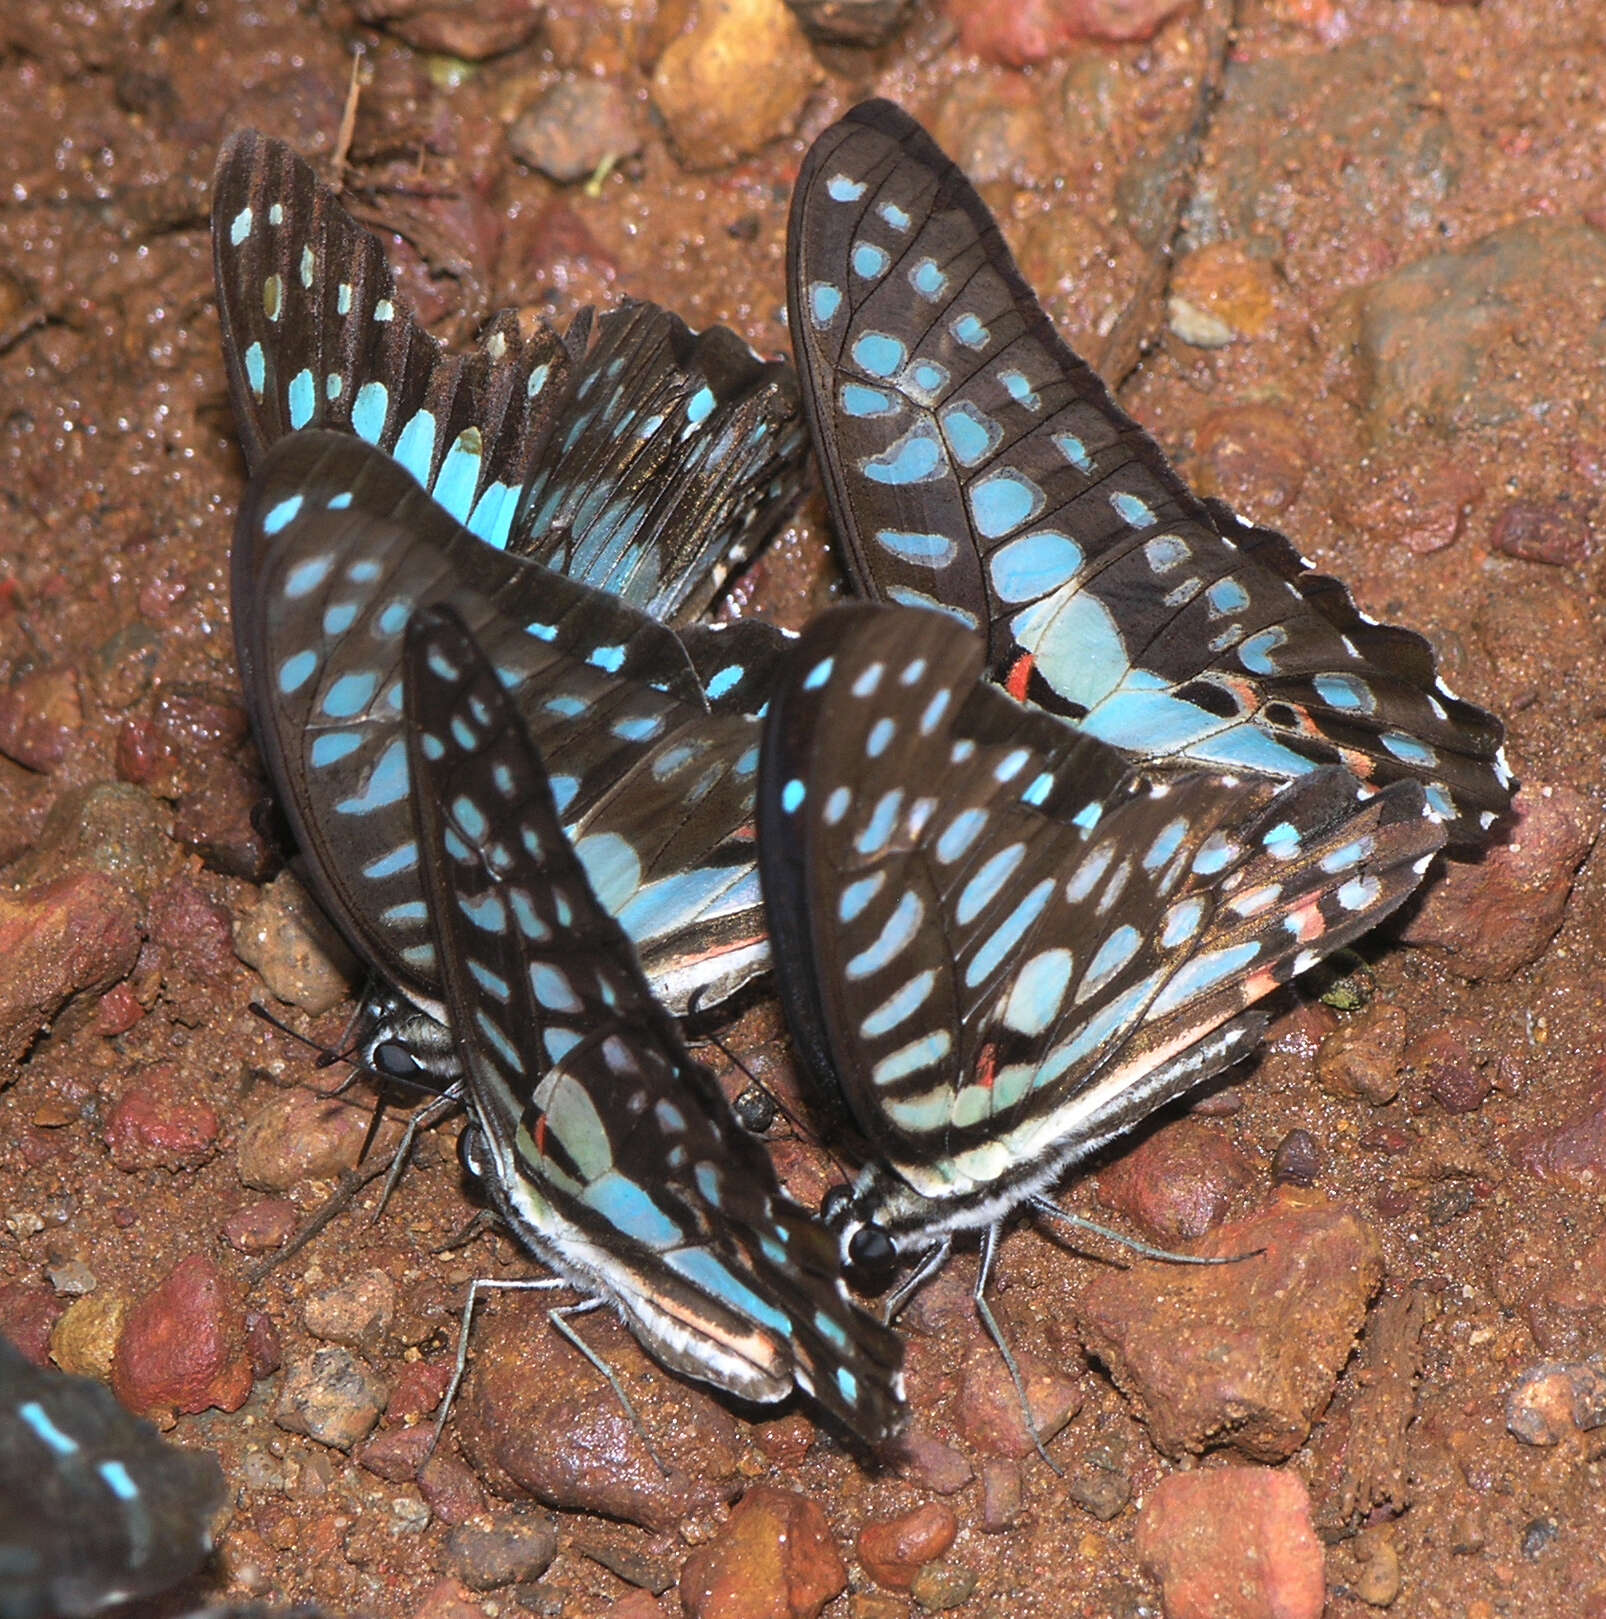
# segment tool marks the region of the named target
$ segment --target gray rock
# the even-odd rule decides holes
[[[291,1365],[272,1415],[277,1426],[345,1451],[367,1436],[379,1419],[388,1396],[388,1385],[344,1348],[334,1347],[317,1351],[310,1359]]]

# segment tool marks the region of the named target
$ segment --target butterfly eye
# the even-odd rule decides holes
[[[770,1128],[776,1118],[776,1108],[773,1098],[758,1085],[754,1084],[744,1089],[734,1100],[733,1107],[738,1123],[751,1134],[761,1135]]]
[[[396,1040],[384,1040],[375,1046],[371,1054],[371,1064],[375,1071],[385,1078],[401,1081],[414,1081],[424,1072],[423,1067],[403,1043]]]
[[[477,1182],[484,1182],[489,1179],[493,1171],[486,1139],[478,1125],[470,1122],[463,1130],[458,1139],[458,1154],[461,1167],[470,1179]]]
[[[855,1231],[848,1242],[847,1257],[854,1285],[859,1291],[873,1295],[883,1292],[892,1282],[897,1264],[896,1248],[888,1233],[880,1226],[868,1223]]]

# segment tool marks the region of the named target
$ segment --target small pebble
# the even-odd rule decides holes
[[[987,1533],[1004,1533],[1019,1522],[1025,1508],[1025,1486],[1021,1466],[1012,1460],[990,1459],[982,1464],[981,1476],[983,1492],[981,1529]]]
[[[518,160],[562,185],[588,179],[607,161],[628,158],[640,152],[643,142],[633,99],[619,86],[607,80],[584,76],[566,78],[542,94],[512,125],[508,133],[509,146]]]
[[[1590,554],[1590,529],[1585,517],[1564,500],[1548,503],[1521,501],[1509,503],[1496,517],[1490,533],[1490,543],[1493,550],[1521,560],[1558,566],[1576,566],[1587,560]]]
[[[1536,1561],[1546,1553],[1559,1537],[1560,1529],[1556,1520],[1549,1517],[1538,1517],[1524,1527],[1521,1538],[1522,1555],[1529,1561]]]
[[[681,161],[692,169],[722,166],[752,154],[773,139],[792,130],[807,98],[825,78],[798,21],[782,0],[711,0],[696,11],[689,29],[671,41],[658,58],[650,85],[652,99]]]
[[[359,1446],[352,1454],[359,1465],[376,1476],[393,1483],[402,1483],[414,1480],[430,1454],[433,1436],[432,1428],[421,1425],[407,1428],[390,1429],[375,1434]]]
[[[240,1253],[263,1254],[275,1251],[285,1243],[294,1231],[300,1219],[299,1211],[293,1202],[284,1197],[270,1197],[257,1200],[237,1210],[226,1219],[224,1226],[225,1240]]]
[[[142,922],[139,904],[125,883],[99,872],[84,872],[36,884],[19,892],[0,895],[0,1066],[15,1064],[76,993],[103,991],[132,971],[139,956]]]
[[[83,725],[83,710],[77,674],[73,668],[56,668],[28,674],[0,694],[0,753],[29,769],[47,774],[65,762]]]
[[[196,1169],[213,1156],[221,1127],[217,1113],[208,1103],[187,1093],[182,1076],[175,1064],[160,1064],[136,1074],[108,1114],[102,1135],[113,1165],[126,1173],[157,1168],[175,1172]]]
[[[678,1578],[678,1557],[673,1557],[673,1543],[661,1538],[653,1544],[662,1548],[668,1546],[672,1555],[655,1555],[651,1550],[616,1539],[602,1540],[589,1537],[577,1544],[576,1549],[629,1584],[658,1595],[670,1589]]]
[[[1465,978],[1504,981],[1543,954],[1561,925],[1577,869],[1592,848],[1600,828],[1600,812],[1588,798],[1568,787],[1543,785],[1529,781],[1517,792],[1509,838],[1490,847],[1477,863],[1448,861],[1400,933],[1405,942],[1433,949],[1451,970]]]
[[[457,1458],[438,1449],[419,1469],[416,1481],[425,1500],[438,1520],[449,1526],[465,1523],[485,1510],[485,1495],[474,1472]]]
[[[911,1593],[919,1607],[930,1612],[939,1612],[959,1607],[969,1600],[979,1583],[979,1576],[976,1571],[959,1564],[936,1562],[921,1568],[913,1583]]]
[[[1196,1239],[1224,1220],[1235,1198],[1258,1180],[1256,1170],[1220,1129],[1201,1119],[1188,1116],[1159,1128],[1113,1161],[1098,1177],[1097,1193],[1100,1204],[1139,1223],[1147,1234],[1163,1243]]]
[[[151,625],[137,621],[123,627],[96,649],[90,664],[90,675],[97,699],[108,709],[119,711],[130,708],[149,692],[153,675],[161,655],[162,637]]]
[[[694,1550],[683,1565],[679,1585],[681,1604],[688,1619],[769,1619],[809,1619],[847,1587],[847,1569],[833,1541],[824,1512],[809,1498],[765,1484],[749,1489],[715,1538]]]
[[[960,48],[1005,67],[1022,68],[1070,53],[1086,40],[1125,41],[1149,39],[1188,0],[1035,0],[1025,5],[998,0],[976,5],[973,0],[949,0],[948,15],[959,31]]]
[[[680,1380],[663,1378],[617,1319],[598,1312],[580,1324],[588,1346],[608,1365],[629,1395],[669,1470],[666,1474],[650,1454],[612,1388],[546,1321],[546,1297],[514,1294],[481,1311],[474,1333],[472,1376],[454,1405],[453,1428],[465,1456],[482,1474],[493,1472],[559,1510],[589,1512],[667,1532],[689,1518],[715,1512],[738,1493],[745,1446],[735,1419],[710,1396]]]
[[[254,1378],[259,1381],[279,1370],[282,1364],[282,1342],[278,1329],[271,1316],[261,1311],[249,1311],[245,1323],[246,1340]]]
[[[398,1303],[396,1286],[385,1272],[376,1268],[365,1271],[306,1301],[302,1318],[310,1335],[357,1350],[372,1360],[386,1349],[396,1318]]]
[[[1380,1542],[1367,1562],[1363,1564],[1353,1587],[1357,1596],[1369,1605],[1379,1607],[1389,1607],[1399,1595],[1404,1583],[1398,1554],[1389,1542]]]
[[[112,1368],[112,1387],[125,1408],[142,1415],[171,1411],[190,1414],[210,1409],[237,1410],[249,1396],[253,1385],[251,1358],[246,1342],[244,1313],[236,1288],[205,1255],[192,1255],[173,1268],[156,1289],[130,1309],[115,1347]]]
[[[42,1366],[50,1360],[52,1332],[67,1308],[46,1285],[30,1282],[13,1281],[0,1284],[0,1332],[34,1364]],[[73,1305],[73,1309],[87,1308],[89,1301],[82,1300]]]
[[[1313,1527],[1310,1497],[1303,1479],[1293,1471],[1240,1467],[1216,1467],[1166,1476],[1148,1493],[1137,1524],[1136,1555],[1161,1586],[1166,1619],[1322,1619],[1326,1599],[1323,1549]]]
[[[1067,1492],[1076,1504],[1098,1521],[1107,1522],[1120,1515],[1132,1498],[1132,1482],[1125,1472],[1091,1463],[1078,1466],[1070,1475],[1067,1482]]]
[[[1583,1362],[1541,1366],[1525,1374],[1507,1398],[1506,1429],[1522,1443],[1532,1446],[1555,1446],[1569,1433],[1606,1427],[1606,1357]]]
[[[437,1410],[453,1375],[453,1365],[445,1359],[432,1361],[419,1359],[403,1362],[396,1374],[385,1413],[386,1422],[395,1425],[415,1422]]]
[[[523,1581],[534,1581],[544,1574],[557,1554],[557,1536],[553,1520],[543,1517],[517,1517],[508,1513],[498,1513],[488,1528],[477,1524],[462,1524],[452,1530],[445,1543],[449,1569],[473,1591],[486,1591]]]
[[[1346,1021],[1322,1040],[1317,1059],[1317,1080],[1329,1093],[1342,1097],[1355,1097],[1378,1107],[1387,1105],[1399,1093],[1404,1053],[1409,1033],[1403,1011],[1387,1004],[1371,1009],[1363,1018]]]
[[[952,1495],[967,1486],[975,1475],[972,1465],[963,1453],[926,1432],[911,1429],[888,1446],[889,1458],[899,1475],[940,1495]]]
[[[826,45],[844,45],[862,48],[876,48],[888,42],[903,25],[912,7],[912,0],[785,0],[810,39]]]
[[[270,992],[281,1001],[319,1016],[340,1004],[359,972],[354,958],[295,878],[286,872],[263,889],[258,904],[242,912],[234,926],[234,949],[241,959],[258,971]]]
[[[1021,1459],[1034,1453],[1036,1448],[1016,1386],[997,1348],[989,1343],[974,1350],[965,1363],[958,1413],[959,1426],[969,1446],[990,1455]],[[1080,1380],[1066,1377],[1038,1357],[1017,1351],[1015,1358],[1024,1381],[1038,1440],[1046,1444],[1080,1412],[1085,1394]]]
[[[1315,1138],[1309,1131],[1295,1128],[1287,1133],[1274,1152],[1272,1162],[1272,1177],[1275,1182],[1307,1188],[1313,1186],[1321,1171],[1322,1156]]]
[[[61,1370],[109,1382],[117,1344],[129,1307],[127,1296],[115,1290],[102,1290],[77,1299],[59,1319],[50,1335],[50,1357]]]
[[[893,1590],[910,1590],[921,1567],[941,1557],[952,1545],[958,1532],[958,1519],[951,1509],[939,1502],[930,1502],[894,1517],[871,1522],[859,1534],[857,1545],[858,1557],[866,1572],[879,1584]]]
[[[372,1431],[382,1411],[388,1391],[382,1379],[343,1347],[333,1347],[317,1351],[309,1358],[290,1364],[273,1411],[273,1422],[288,1431],[304,1434],[322,1444],[348,1451]]]
[[[298,1089],[272,1092],[247,1121],[240,1134],[236,1167],[241,1182],[258,1191],[280,1193],[308,1179],[329,1180],[358,1164],[369,1127],[369,1112],[344,1099]],[[399,1142],[402,1126],[389,1119],[382,1125],[373,1150],[383,1152]]]
[[[149,936],[166,951],[172,969],[214,986],[226,983],[236,970],[232,938],[232,919],[228,907],[211,897],[199,882],[182,875],[165,884],[152,895],[148,913]]]

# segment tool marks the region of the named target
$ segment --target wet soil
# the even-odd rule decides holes
[[[1518,776],[1604,800],[1601,572],[1606,566],[1606,275],[1606,31],[1590,0],[1437,5],[1411,0],[1255,0],[1187,7],[1149,43],[1080,45],[1026,72],[968,58],[929,4],[884,51],[831,50],[797,130],[720,169],[687,173],[647,111],[642,65],[655,47],[651,11],[560,0],[529,44],[472,68],[357,26],[345,5],[9,1],[0,29],[0,688],[46,696],[52,746],[0,764],[4,854],[24,852],[61,792],[120,776],[119,741],[162,690],[236,691],[226,585],[231,518],[245,480],[229,417],[211,287],[206,187],[222,136],[250,122],[324,160],[334,151],[356,43],[367,53],[347,183],[353,207],[386,233],[410,295],[443,334],[460,336],[507,303],[561,318],[582,303],[640,294],[783,353],[786,200],[807,138],[865,93],[899,98],[973,171],[1054,316],[1192,477],[1290,533],[1372,613],[1431,635],[1454,687],[1505,717]],[[1534,1367],[1606,1352],[1606,1280],[1578,1270],[1606,1230],[1606,1154],[1542,1175],[1524,1144],[1601,1106],[1603,887],[1598,858],[1583,865],[1555,941],[1505,981],[1468,981],[1426,950],[1375,951],[1363,1021],[1390,1012],[1414,1034],[1452,1023],[1498,1079],[1466,1109],[1409,1071],[1392,1101],[1323,1089],[1314,1052],[1341,1014],[1297,1008],[1207,1121],[1256,1170],[1230,1207],[1243,1214],[1267,1201],[1278,1149],[1297,1128],[1314,1142],[1314,1194],[1360,1210],[1383,1245],[1384,1290],[1332,1408],[1348,1422],[1383,1385],[1395,1491],[1327,1552],[1329,1615],[1355,1616],[1380,1542],[1399,1563],[1391,1613],[1562,1619],[1606,1610],[1606,1429],[1528,1445],[1507,1431],[1507,1397]],[[186,1254],[206,1253],[243,1286],[250,1261],[222,1238],[229,1217],[262,1197],[241,1184],[235,1146],[268,1094],[316,1080],[305,1052],[246,1013],[261,981],[238,961],[188,958],[169,940],[142,955],[131,1027],[81,997],[17,1067],[0,1099],[0,1284],[140,1298]],[[234,1490],[221,1569],[149,1614],[217,1593],[325,1603],[334,1613],[443,1611],[447,1526],[398,1486],[271,1421],[281,1373],[266,1373],[240,1411],[179,1418],[174,1437],[219,1451]],[[987,1533],[980,1482],[943,1495],[960,1522],[947,1562],[977,1576],[963,1613],[1136,1616],[1159,1603],[1136,1558],[1134,1506],[1096,1517],[1071,1487],[1087,1458],[1116,1456],[1135,1502],[1173,1469],[1097,1367],[1054,1451],[1070,1482],[1028,1460],[1018,1519]],[[445,1354],[468,1277],[523,1269],[500,1237],[438,1254],[469,1217],[446,1130],[372,1225],[372,1199],[253,1288],[246,1305],[272,1325],[286,1366],[312,1354],[305,1306],[343,1277],[383,1268],[400,1289],[402,1325],[372,1356],[382,1377]],[[845,1554],[864,1524],[932,1501],[937,1486],[870,1471],[796,1417],[758,1428],[730,1423],[733,1473],[794,1488],[821,1505]],[[629,90],[647,133],[641,152],[587,188],[554,186],[515,161],[508,126],[564,74],[600,74]],[[103,1123],[132,1076],[160,1062],[215,1111],[222,1132],[195,1168],[118,1168]],[[1025,1229],[1004,1244],[997,1305],[1020,1349],[1065,1366],[1090,1262]],[[795,622],[841,587],[817,498],[733,592],[725,610]],[[632,1587],[586,1552],[600,1521],[563,1513],[556,1560],[526,1611],[601,1614]],[[969,1329],[927,1333],[915,1399],[935,1409],[974,1341]],[[672,1572],[724,1513],[712,1506],[631,1545]],[[759,1004],[723,1038],[745,1061],[785,1065],[774,1010]],[[619,1333],[600,1332],[653,1428],[672,1400]],[[188,879],[219,915],[237,919],[257,889],[190,861]],[[1291,1464],[1313,1478],[1342,1447],[1321,1427]],[[856,1595],[826,1611],[891,1616],[907,1601]],[[796,1149],[794,1186],[817,1196],[818,1159]],[[1561,1333],[1538,1303],[1584,1296]],[[473,1600],[485,1613],[520,1611],[506,1591]],[[328,1186],[302,1180],[290,1194],[305,1212]],[[342,1010],[307,1031],[338,1039]],[[1066,1200],[1097,1212],[1086,1180]]]

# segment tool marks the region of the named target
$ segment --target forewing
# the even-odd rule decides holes
[[[997,691],[973,687],[983,659],[977,639],[938,615],[842,609],[806,633],[768,724],[761,780],[761,831],[776,969],[790,1010],[800,1002],[804,1055],[829,1065],[877,1150],[915,1189],[940,1200],[1064,1164],[1244,1051],[1233,1021],[1269,990],[1374,925],[1413,891],[1444,836],[1416,783],[1398,783],[1362,801],[1357,782],[1337,766],[1315,771],[1290,785],[1218,772],[1137,773],[1097,738],[1073,739],[1057,754],[1010,715],[1024,712]]]
[[[1498,720],[1443,688],[1429,644],[1415,633],[1364,619],[1339,583],[1311,571],[1284,539],[1193,497],[1150,437],[1119,409],[1098,377],[1058,337],[975,190],[918,125],[890,102],[866,102],[818,139],[798,178],[790,229],[790,301],[807,414],[823,467],[834,520],[861,590],[895,602],[940,607],[987,635],[992,676],[1138,757],[1244,769],[1285,778],[1336,760],[1370,783],[1418,778],[1459,841],[1477,841],[1510,802]]]
[[[757,760],[758,726],[740,714],[714,714],[674,633],[610,596],[478,543],[388,458],[346,435],[308,431],[271,449],[241,505],[233,560],[236,633],[248,697],[264,754],[322,901],[368,962],[422,1006],[438,1012],[440,992],[408,809],[400,676],[403,629],[415,606],[452,601],[496,661],[548,762],[562,812],[602,898],[637,942],[647,971],[675,1008],[716,1001],[765,965],[761,902],[753,861],[750,801]]]
[[[851,1305],[841,1283],[834,1239],[783,1196],[763,1148],[738,1126],[711,1075],[688,1056],[674,1024],[644,982],[629,940],[597,900],[563,829],[542,761],[494,671],[450,608],[416,614],[406,640],[406,703],[414,808],[451,1016],[478,1117],[491,1139],[501,1205],[553,1263],[579,1282],[610,1292],[649,1348],[670,1367],[755,1400],[775,1400],[802,1385],[862,1438],[880,1440],[900,1422],[899,1345],[895,1335]]]

